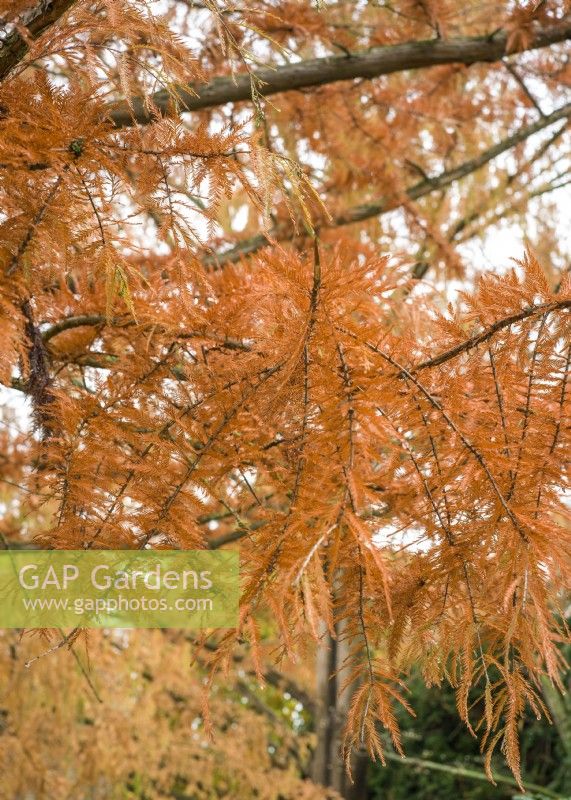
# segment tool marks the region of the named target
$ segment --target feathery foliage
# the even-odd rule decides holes
[[[259,650],[258,615],[268,608],[278,624],[283,652],[293,658],[308,635],[339,631],[349,643],[345,684],[352,692],[345,742],[348,765],[355,746],[383,759],[380,724],[402,751],[394,704],[407,705],[404,675],[417,662],[428,684],[452,683],[461,719],[480,736],[488,761],[499,747],[520,783],[518,723],[527,707],[542,715],[541,678],[559,685],[571,540],[568,505],[571,393],[570,278],[553,276],[563,263],[563,246],[555,243],[556,216],[532,203],[563,186],[569,173],[562,146],[570,110],[560,99],[542,111],[528,85],[540,86],[548,97],[569,86],[569,8],[565,3],[495,4],[494,20],[480,3],[418,2],[379,4],[256,2],[241,8],[211,1],[156,4],[136,0],[67,3],[26,33],[30,2],[2,4],[15,55],[0,87],[0,314],[0,381],[30,399],[34,431],[15,432],[17,417],[2,416],[2,478],[12,493],[2,528],[5,540],[31,537],[48,548],[217,548],[239,542],[244,581],[239,629],[221,636],[212,661],[211,680],[243,639]],[[289,92],[269,102],[254,67],[262,61],[276,67],[295,49],[306,65],[316,55],[418,43],[430,37],[454,44],[465,36],[482,38],[482,54],[472,66],[450,62],[412,72],[413,60],[374,80],[331,81],[310,92]],[[447,277],[466,278],[465,255],[457,246],[512,215],[533,216],[543,270],[532,250],[508,274],[482,274],[446,309],[437,286],[417,289],[431,264]],[[205,96],[235,71],[250,77],[250,108],[206,105],[193,116],[180,113],[182,91]],[[475,685],[483,692],[483,718],[474,720],[467,699]],[[499,30],[503,50],[486,50]],[[245,238],[235,242],[241,214]],[[118,124],[118,108],[133,124]]]

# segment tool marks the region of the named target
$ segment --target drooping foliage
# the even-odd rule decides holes
[[[453,690],[446,686],[427,688],[420,675],[412,675],[407,682],[411,694],[410,699],[418,714],[413,720],[406,712],[398,714],[407,753],[406,760],[393,756],[387,768],[377,765],[372,765],[369,786],[371,800],[381,800],[388,795],[398,800],[410,797],[438,796],[446,800],[453,800],[458,796],[475,800],[506,800],[513,797],[515,787],[507,781],[502,780],[501,769],[494,769],[495,787],[483,779],[479,768],[481,759],[476,742],[464,726],[458,724]],[[520,745],[522,768],[526,784],[526,794],[533,796],[567,796],[569,784],[569,749],[559,735],[559,729],[544,718],[537,720],[534,714],[529,712],[520,728]],[[475,694],[470,699],[478,702]]]
[[[239,542],[244,580],[240,627],[218,639],[211,676],[244,638],[257,650],[259,612],[268,608],[278,623],[283,651],[293,657],[307,635],[343,629],[352,698],[345,741],[347,756],[361,744],[383,759],[379,722],[402,749],[393,703],[407,705],[403,674],[418,662],[428,683],[452,682],[461,719],[479,734],[488,757],[499,746],[519,781],[518,722],[527,706],[541,715],[540,678],[559,682],[571,540],[565,495],[569,481],[571,284],[553,237],[557,218],[541,198],[564,185],[568,171],[563,145],[570,108],[555,97],[569,82],[565,45],[571,24],[566,4],[546,2],[517,9],[500,2],[492,17],[477,3],[324,4],[255,2],[249,8],[191,2],[53,3],[53,17],[36,36],[27,2],[5,8],[11,37],[5,47],[20,53],[0,87],[1,292],[0,377],[9,397],[26,396],[34,425],[21,433],[13,399],[2,418],[3,479],[10,492],[2,528],[5,541],[32,537],[44,548],[218,548]],[[456,245],[514,212],[533,220],[546,273],[531,251],[507,275],[482,274],[446,309],[439,286],[417,286],[432,264],[448,277],[465,278],[465,257]],[[306,81],[325,51],[335,72],[322,87],[266,100],[255,64],[273,64],[276,74],[295,49]],[[395,68],[343,82],[343,58],[402,44]],[[428,36],[455,49],[449,62],[416,62]],[[251,105],[223,105],[246,75]],[[467,700],[474,685],[483,691],[482,719],[472,719]],[[202,109],[186,116],[193,97],[204,98]],[[460,56],[469,43],[481,56]]]

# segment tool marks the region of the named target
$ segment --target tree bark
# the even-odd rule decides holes
[[[353,752],[351,761],[352,779],[348,776],[342,754],[343,738],[351,698],[354,687],[348,686],[342,689],[351,668],[349,657],[351,643],[344,633],[344,624],[341,620],[336,626],[336,639],[325,630],[319,644],[316,660],[316,676],[318,700],[317,710],[315,715],[317,740],[312,767],[312,779],[317,783],[334,789],[346,800],[367,800],[367,791],[368,755],[364,751]]]
[[[252,82],[255,81],[258,93],[263,96],[360,78],[370,79],[396,72],[454,63],[468,64],[498,61],[508,54],[508,33],[501,30],[487,36],[416,41],[390,46],[372,48],[368,51],[342,56],[332,56],[307,60],[281,66],[260,68],[234,77],[218,77],[207,83],[193,83],[176,88],[176,103],[172,92],[160,91],[152,96],[152,110],[141,97],[132,98],[131,105],[123,101],[110,108],[109,117],[117,127],[151,123],[157,115],[172,113],[177,105],[179,111],[195,111],[219,106],[231,102],[252,101]],[[571,16],[566,16],[558,25],[537,31],[526,49],[531,50],[546,47],[571,38]]]
[[[331,636],[323,624],[321,638],[318,646],[316,658],[316,684],[315,729],[317,737],[317,742],[313,757],[311,773],[313,781],[324,786],[330,786],[332,769],[331,758],[336,700],[336,684],[335,675],[337,642]]]
[[[68,9],[74,4],[75,0],[41,0],[36,5],[19,16],[17,20],[18,24],[26,28],[29,36],[32,40],[36,39],[46,30],[59,20]],[[15,29],[5,37],[0,47],[0,81],[5,78],[8,74],[24,57],[29,49],[28,41]]]

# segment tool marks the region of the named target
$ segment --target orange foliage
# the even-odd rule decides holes
[[[566,132],[566,108],[540,143],[519,132],[537,116],[527,88],[501,61],[383,74],[376,82],[344,81],[266,101],[253,69],[260,60],[277,66],[292,47],[306,59],[327,53],[434,39],[504,34],[509,53],[531,47],[538,29],[570,24],[558,2],[510,15],[511,3],[500,3],[491,22],[480,3],[403,2],[348,11],[343,4],[255,2],[249,7],[173,2],[163,16],[153,16],[142,0],[77,2],[29,46],[0,86],[0,261],[0,381],[29,400],[35,432],[0,432],[4,456],[0,469],[12,503],[1,528],[5,540],[34,538],[44,548],[215,548],[239,542],[244,580],[240,627],[220,639],[212,661],[213,675],[243,639],[258,649],[257,617],[268,608],[277,622],[284,654],[294,657],[305,637],[342,624],[350,642],[348,683],[355,687],[345,735],[347,750],[362,744],[383,758],[379,722],[401,749],[392,703],[406,703],[401,680],[412,663],[419,661],[429,684],[447,680],[457,687],[459,715],[479,732],[488,755],[499,745],[520,782],[517,725],[526,704],[541,714],[540,680],[545,674],[557,685],[562,666],[557,646],[567,635],[561,606],[569,581],[571,536],[567,504],[571,411],[569,321],[571,286],[568,276],[555,289],[530,251],[511,273],[483,276],[445,312],[439,291],[417,292],[410,276],[410,261],[460,277],[466,262],[457,245],[560,185],[558,144]],[[233,71],[250,75],[254,114],[214,105],[188,117],[178,113],[183,83],[197,95]],[[551,91],[567,74],[558,42],[526,54],[525,69]],[[466,698],[473,685],[481,685],[486,710],[481,721],[471,720]],[[112,114],[121,104],[148,124],[113,126]],[[249,239],[235,241],[239,215],[245,207]],[[513,161],[493,164],[498,140]],[[394,239],[398,257],[378,256]],[[462,190],[445,191],[463,177]]]

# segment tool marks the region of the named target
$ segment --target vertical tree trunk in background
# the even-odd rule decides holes
[[[365,749],[360,749],[353,753],[352,764],[352,771],[353,783],[348,783],[345,793],[346,800],[364,800],[368,797],[367,790],[367,784],[369,760],[369,755]]]
[[[351,695],[351,686],[344,686],[350,673],[350,664],[348,660],[350,644],[345,634],[345,620],[340,620],[336,626],[336,641],[335,686],[336,700],[333,712],[333,737],[331,745],[331,761],[332,765],[331,786],[344,797],[346,797],[346,789],[351,784],[346,772],[345,765],[342,755],[344,729],[348,714]]]
[[[315,727],[317,738],[317,742],[313,758],[312,771],[312,778],[315,782],[325,786],[331,785],[331,747],[334,736],[334,720],[336,701],[336,681],[334,675],[336,667],[336,640],[332,638],[323,623],[322,637],[317,650],[316,663],[316,696]]]
[[[350,671],[350,662],[348,658],[352,643],[344,634],[344,622],[337,623],[335,640],[325,629],[319,645],[316,660],[317,701],[315,726],[317,739],[312,768],[312,777],[315,782],[334,789],[346,800],[367,800],[367,779],[368,755],[364,752],[355,752],[352,757],[352,783],[347,774],[342,756],[343,737],[353,686],[348,686],[341,690]]]

